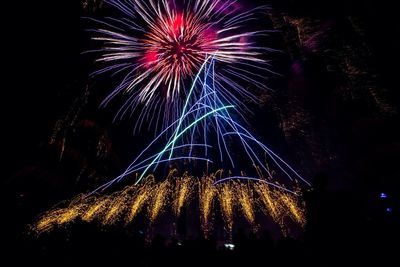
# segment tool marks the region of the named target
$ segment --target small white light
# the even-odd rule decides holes
[[[230,243],[226,243],[225,245],[224,243],[225,248],[229,250],[234,250],[235,246],[235,245]]]

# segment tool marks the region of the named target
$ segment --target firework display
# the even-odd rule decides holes
[[[4,25],[6,44],[12,43],[7,55],[5,96],[2,151],[5,159],[1,196],[5,207],[1,239],[4,243],[3,260],[13,266],[186,266],[326,266],[341,266],[345,262],[378,262],[384,266],[396,262],[396,243],[400,238],[400,176],[397,164],[400,153],[398,66],[397,10],[394,2],[371,1],[189,0],[76,0],[70,1],[12,1],[3,9],[14,14]]]
[[[311,185],[284,160],[251,133],[246,124],[244,115],[247,108],[243,100],[256,98],[244,85],[249,84],[265,89],[264,76],[258,73],[268,71],[268,65],[264,58],[267,48],[256,45],[256,38],[266,34],[265,30],[248,31],[248,25],[267,10],[265,6],[246,10],[234,0],[177,1],[107,0],[107,4],[122,13],[122,18],[110,18],[106,21],[93,19],[102,28],[95,30],[95,40],[103,42],[99,61],[107,66],[94,74],[112,71],[114,75],[125,73],[122,82],[103,102],[107,103],[121,91],[128,96],[116,117],[139,111],[135,129],[141,129],[144,123],[162,125],[155,137],[121,174],[69,202],[67,207],[54,209],[44,214],[33,227],[35,232],[42,233],[77,220],[88,222],[100,222],[104,227],[121,222],[126,226],[134,223],[140,214],[145,214],[150,229],[164,213],[171,213],[176,220],[182,216],[182,209],[194,205],[204,237],[209,238],[213,230],[213,217],[220,213],[229,242],[231,241],[235,221],[241,217],[255,232],[258,227],[258,215],[263,214],[278,225],[285,234],[288,222],[304,226],[304,208],[298,193],[299,185]],[[178,176],[179,168],[170,168],[172,163],[189,165],[202,176],[187,172]],[[120,191],[110,193],[129,177],[135,177],[133,184]],[[155,172],[167,164],[169,173],[161,180],[155,180]]]
[[[232,154],[232,143],[236,140],[247,157],[250,165],[259,177],[266,177],[271,178],[270,185],[283,188],[280,184],[275,181],[275,177],[263,160],[261,156],[266,155],[273,166],[277,168],[282,176],[287,178],[291,182],[298,179],[305,184],[310,184],[286,162],[268,147],[257,139],[243,126],[236,120],[232,114],[237,109],[232,105],[223,105],[224,101],[220,98],[217,90],[213,85],[215,81],[213,73],[215,61],[212,57],[207,57],[197,74],[187,98],[180,117],[157,136],[135,159],[122,174],[97,188],[92,193],[104,190],[135,173],[140,173],[135,183],[139,184],[149,171],[155,171],[159,164],[176,161],[200,161],[215,165],[218,170],[218,162],[222,164],[224,157],[228,160],[230,167],[237,170],[237,175],[222,178],[217,182],[222,182],[232,179],[258,180],[257,179],[241,175],[242,171],[236,169],[236,159]],[[194,85],[198,82],[202,83],[200,98],[194,102],[190,100],[195,94]],[[155,154],[151,154],[163,140],[167,140],[166,144],[162,150]],[[214,147],[206,137],[212,133],[218,139]],[[199,132],[203,133],[197,139],[202,140],[195,142],[195,137]],[[198,156],[192,153],[196,148]],[[176,129],[170,134],[169,130],[172,128]]]
[[[104,105],[120,93],[128,95],[126,101],[117,114],[116,119],[128,114],[133,114],[135,110],[140,109],[136,124],[139,130],[144,122],[157,124],[160,119],[165,127],[178,118],[193,79],[208,56],[212,56],[216,59],[215,85],[226,102],[245,108],[240,98],[250,98],[256,101],[255,96],[245,88],[248,83],[254,84],[261,88],[267,88],[263,81],[265,77],[259,71],[268,71],[269,65],[262,55],[270,49],[256,45],[256,40],[268,33],[264,30],[249,30],[248,24],[265,14],[267,10],[265,6],[248,9],[241,8],[237,1],[230,0],[224,1],[206,0],[202,1],[106,0],[105,2],[120,12],[121,17],[94,21],[101,26],[96,31],[95,40],[104,44],[100,50],[101,56],[98,60],[104,67],[93,74],[109,72],[116,74],[123,73],[121,82],[104,101]],[[197,82],[196,87],[202,85]]]
[[[199,206],[199,218],[204,237],[208,238],[212,232],[212,222],[214,216],[221,216],[225,223],[225,228],[230,236],[236,219],[244,218],[255,230],[257,225],[257,218],[262,214],[279,225],[283,230],[288,222],[293,222],[301,226],[304,222],[304,207],[300,199],[297,195],[272,187],[261,181],[251,181],[245,182],[231,181],[221,184],[215,184],[215,173],[199,178],[185,176],[178,176],[174,169],[164,181],[155,184],[153,176],[148,176],[140,186],[133,185],[109,195],[100,195],[87,198],[78,197],[67,204],[65,208],[57,208],[42,215],[32,228],[37,233],[47,232],[55,228],[67,225],[77,220],[89,222],[96,221],[105,226],[113,225],[117,222],[122,222],[126,225],[133,223],[139,214],[143,213],[149,221],[149,227],[155,223],[157,219],[163,212],[168,212],[177,218],[182,215],[176,212],[183,207]],[[190,184],[190,192],[186,189]]]

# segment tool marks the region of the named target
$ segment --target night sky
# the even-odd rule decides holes
[[[282,76],[271,77],[273,93],[260,93],[261,103],[252,106],[256,112],[249,119],[254,131],[290,162],[313,183],[315,190],[304,194],[309,210],[309,224],[306,228],[307,237],[319,244],[338,244],[327,249],[326,257],[351,254],[346,249],[369,240],[370,251],[376,251],[371,247],[383,245],[396,237],[395,225],[399,222],[399,169],[400,142],[399,121],[400,95],[398,88],[399,40],[398,12],[393,1],[287,1],[258,1],[253,3],[267,3],[272,7],[271,16],[265,25],[272,25],[279,32],[272,34],[269,45],[283,52],[272,55],[272,65]],[[131,119],[112,125],[113,105],[105,109],[99,109],[100,102],[107,95],[108,83],[104,77],[88,83],[92,89],[87,103],[82,104],[89,73],[94,70],[93,56],[80,54],[94,45],[85,29],[87,24],[81,17],[93,15],[93,10],[83,10],[81,0],[60,0],[56,1],[30,1],[26,3],[14,3],[1,12],[12,16],[3,23],[3,41],[9,48],[2,52],[6,58],[3,86],[2,149],[5,167],[2,177],[2,202],[8,215],[2,216],[7,243],[15,243],[11,249],[29,255],[30,250],[38,249],[27,233],[26,226],[39,214],[58,202],[73,196],[91,186],[77,180],[85,156],[85,163],[98,173],[110,176],[116,175],[128,164],[133,152],[141,148],[140,144],[148,141],[147,134],[132,136]],[[63,163],[58,162],[58,151],[48,144],[57,120],[63,119],[72,107],[77,108],[81,103],[82,108],[78,125],[70,143],[76,154],[69,154]],[[98,136],[105,133],[112,151],[106,160],[98,162],[84,143],[96,142]],[[388,194],[389,201],[382,203],[381,193]],[[89,130],[84,127],[89,124],[95,124]],[[344,246],[343,250],[334,250]]]

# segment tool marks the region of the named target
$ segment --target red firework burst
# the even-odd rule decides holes
[[[153,69],[150,70],[161,74],[160,79],[168,82],[168,89],[167,98],[169,98],[171,90],[175,88],[179,93],[181,80],[194,75],[196,71],[204,61],[207,54],[212,54],[216,52],[216,46],[213,42],[217,41],[217,33],[207,24],[202,23],[191,14],[183,14],[177,13],[170,16],[160,18],[151,29],[151,32],[145,36],[144,43],[146,51],[144,57],[145,67]]]

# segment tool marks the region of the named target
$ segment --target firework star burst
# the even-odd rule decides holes
[[[259,16],[265,14],[267,7],[263,6],[246,10],[235,0],[200,0],[192,1],[158,0],[106,0],[105,2],[118,10],[122,16],[118,18],[107,18],[95,21],[101,25],[95,32],[95,40],[103,42],[102,49],[95,51],[102,53],[97,61],[102,63],[102,68],[94,73],[95,75],[107,72],[122,74],[123,79],[102,104],[106,104],[120,92],[126,95],[125,102],[117,113],[115,118],[119,119],[126,115],[137,114],[136,129],[142,128],[144,121],[148,125],[167,125],[180,116],[184,100],[195,77],[207,56],[212,56],[217,63],[214,73],[215,86],[223,100],[238,107],[242,110],[246,110],[242,99],[255,99],[254,95],[246,88],[250,84],[259,88],[266,88],[264,80],[266,75],[261,73],[268,70],[269,65],[262,56],[271,49],[255,45],[255,40],[269,32],[265,30],[248,30],[249,25]]]

